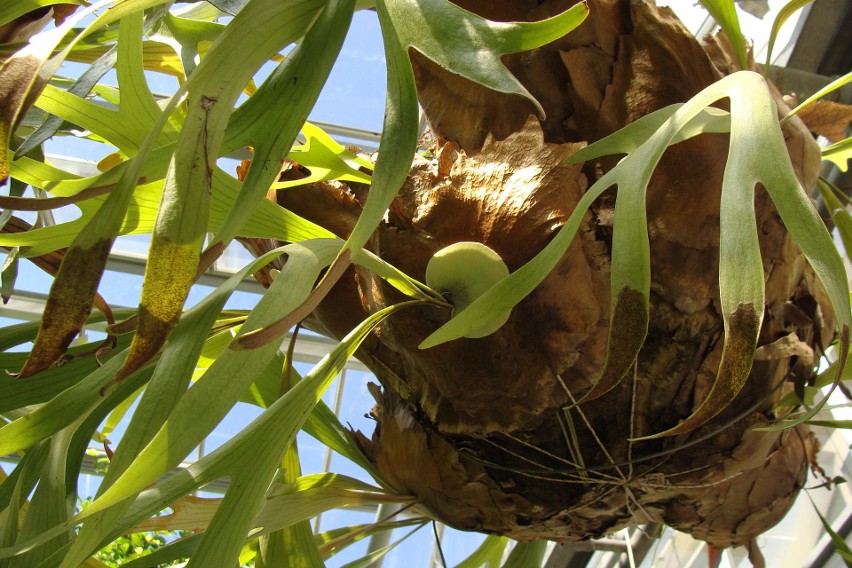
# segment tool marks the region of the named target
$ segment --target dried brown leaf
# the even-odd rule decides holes
[[[852,106],[827,100],[819,100],[807,106],[797,114],[811,131],[824,137],[834,143],[846,138],[845,131],[852,122]]]

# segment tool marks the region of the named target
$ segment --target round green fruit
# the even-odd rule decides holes
[[[509,275],[508,267],[494,250],[479,242],[457,242],[436,252],[427,265],[426,274],[426,284],[446,297],[454,306],[456,314],[464,310],[497,282]],[[484,325],[470,331],[464,337],[479,338],[492,334],[508,320],[511,310],[507,310]]]

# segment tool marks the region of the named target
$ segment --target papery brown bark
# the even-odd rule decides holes
[[[813,374],[814,357],[831,337],[833,318],[819,286],[762,188],[754,198],[766,279],[766,311],[759,346],[787,337],[787,345],[763,349],[742,392],[727,410],[697,431],[674,438],[637,442],[628,440],[670,429],[697,409],[714,381],[723,345],[718,293],[719,197],[728,146],[726,136],[705,135],[670,148],[652,178],[647,201],[652,267],[651,321],[648,336],[631,376],[603,397],[571,408],[598,376],[605,360],[610,302],[609,277],[614,195],[611,189],[592,206],[566,255],[543,283],[514,309],[508,323],[491,337],[456,341],[423,351],[416,346],[451,315],[435,307],[412,308],[391,317],[365,344],[359,355],[382,383],[374,413],[378,424],[371,438],[357,434],[367,454],[391,484],[414,495],[435,517],[457,528],[503,534],[521,540],[545,538],[566,542],[598,537],[618,529],[651,521],[663,522],[720,547],[747,544],[781,518],[803,484],[818,444],[805,427],[774,433],[753,430],[770,422],[770,410],[792,376],[804,381]],[[667,104],[685,101],[733,69],[723,40],[699,44],[667,9],[625,0],[590,1],[591,15],[579,30],[542,49],[505,58],[506,63],[542,104],[548,116],[540,120],[526,101],[485,90],[412,53],[421,101],[439,141],[436,161],[418,161],[369,246],[380,256],[420,280],[432,253],[456,241],[479,240],[498,252],[512,271],[536,255],[565,221],[588,186],[613,164],[616,158],[576,167],[563,162],[572,152]],[[340,338],[368,313],[399,300],[398,293],[366,270],[351,271],[307,323]],[[360,210],[365,188],[320,184],[278,194],[283,205],[346,236]],[[469,2],[460,5],[494,19],[537,19],[567,8],[572,2]],[[820,161],[812,139],[800,120],[794,118],[784,128],[791,156],[804,187],[813,185]]]

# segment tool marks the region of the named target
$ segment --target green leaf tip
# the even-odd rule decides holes
[[[588,6],[584,1],[553,17],[533,22],[496,22],[485,19],[444,0],[405,0],[382,3],[389,14],[404,48],[414,48],[432,61],[451,72],[469,79],[498,92],[516,94],[527,99],[535,105],[539,114],[543,117],[544,111],[541,105],[506,68],[500,59],[502,55],[530,50],[561,38],[581,24],[590,12]]]

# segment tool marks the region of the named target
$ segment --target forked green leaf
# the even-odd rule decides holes
[[[15,125],[33,102],[47,82],[77,45],[88,34],[111,22],[133,13],[167,3],[169,0],[125,0],[96,18],[83,32],[78,34],[55,56],[50,56],[76,24],[98,10],[111,4],[115,0],[103,0],[77,11],[60,26],[38,34],[29,40],[29,44],[9,57],[0,68],[0,136],[0,183],[4,182],[9,173],[8,156],[10,136]],[[0,10],[0,21],[8,21],[46,4],[40,1],[26,0],[9,4]]]
[[[351,181],[367,184],[371,183],[371,176],[355,168],[349,164],[359,165],[372,170],[373,163],[351,152],[339,144],[320,128],[306,121],[301,128],[302,133],[306,141],[305,144],[293,147],[288,155],[288,158],[309,169],[311,175],[302,179],[274,182],[269,188],[277,190],[320,181],[335,179],[343,181]]]
[[[143,14],[139,12],[127,16],[120,22],[117,43],[116,72],[121,96],[115,110],[106,108],[50,85],[46,86],[36,105],[50,113],[65,119],[107,139],[128,156],[136,154],[160,118],[161,111],[148,87],[143,67]],[[166,128],[156,145],[167,143],[174,140],[175,132]]]
[[[732,119],[731,124],[731,139],[723,181],[720,216],[720,251],[719,284],[725,331],[723,354],[716,380],[705,400],[689,418],[674,428],[658,435],[673,435],[691,431],[719,413],[730,404],[742,388],[749,374],[763,318],[764,292],[763,267],[759,247],[754,207],[754,192],[756,183],[760,181],[769,182],[758,163],[766,158],[758,150],[760,143],[755,132],[770,132],[776,117],[775,107],[768,95],[752,97],[733,89],[730,93]],[[743,123],[743,116],[753,117],[753,123]]]
[[[38,108],[82,127],[109,141],[125,153],[135,154],[152,127],[152,123],[140,123],[144,115],[130,114],[119,109],[112,110],[48,84],[35,104]]]
[[[191,75],[196,66],[196,59],[199,55],[199,46],[204,42],[214,42],[226,27],[221,23],[184,18],[167,12],[161,21],[155,33],[151,36],[153,40],[161,41],[171,46],[179,56],[185,76]]]
[[[554,17],[534,22],[500,22],[490,21],[443,0],[414,1],[406,0],[382,4],[393,25],[397,38],[404,49],[413,48],[446,69],[498,92],[514,94],[524,97],[536,106],[542,117],[544,113],[540,104],[507,69],[500,60],[503,55],[534,49],[564,36],[582,23],[588,14],[589,8],[583,2]]]
[[[667,147],[704,131],[723,132],[729,124],[729,117],[717,111],[699,110],[674,124],[674,113],[685,114],[682,106],[671,106],[639,119],[632,125],[579,151],[567,159],[574,163],[611,153],[629,153],[626,158],[591,187],[582,197],[564,225],[547,246],[531,261],[495,285],[472,304],[426,338],[419,347],[425,349],[464,336],[472,330],[487,325],[495,315],[505,313],[534,289],[558,263],[572,241],[588,208],[606,190],[616,184],[619,188],[614,241],[625,243],[623,252],[617,245],[613,250],[614,259],[611,292],[613,309],[611,322],[618,316],[618,325],[610,325],[610,347],[603,376],[606,380],[590,394],[597,397],[614,387],[631,366],[647,332],[649,283],[648,241],[645,216],[645,191],[656,164]]]
[[[657,131],[606,174],[585,193],[560,231],[535,258],[495,285],[463,311],[423,341],[422,349],[461,337],[490,318],[509,309],[531,292],[560,260],[574,236],[589,205],[609,187],[618,185],[615,233],[621,224],[629,238],[620,240],[614,235],[612,279],[613,307],[617,307],[623,288],[648,298],[648,275],[647,238],[644,227],[644,193],[654,168],[667,146],[688,136],[679,132],[692,123],[688,132],[698,134],[702,128],[691,121],[713,103],[726,97],[732,100],[731,128],[732,141],[723,184],[723,240],[720,251],[720,283],[726,331],[725,357],[712,395],[696,414],[677,427],[654,436],[682,434],[716,415],[733,399],[747,377],[763,312],[763,275],[756,235],[752,195],[757,182],[765,185],[786,226],[822,282],[838,317],[844,361],[851,319],[844,266],[831,238],[800,186],[788,158],[771,95],[763,78],[752,72],[738,72],[710,86],[673,112]],[[638,351],[642,320],[640,308],[631,318],[635,327],[625,339],[613,336],[624,332],[615,328],[616,312],[612,312],[608,353],[607,381],[627,371],[630,351]],[[630,149],[629,136],[617,141],[603,142],[583,156],[588,158],[602,152],[604,148]],[[707,124],[710,131],[718,131],[726,119],[714,112]],[[630,209],[618,208],[620,203],[632,203]],[[595,387],[595,394],[613,386]],[[749,259],[745,268],[741,264],[743,258]]]
[[[618,154],[628,154],[636,150],[656,132],[660,129],[663,125],[683,104],[674,104],[655,111],[639,118],[610,135],[591,144],[574,153],[566,159],[566,163],[572,164],[585,162],[604,156]],[[730,113],[711,107],[707,107],[694,116],[688,123],[681,127],[671,141],[670,146],[703,133],[730,133]]]
[[[306,121],[300,129],[307,141],[304,145],[294,146],[286,157],[291,160],[307,168],[311,172],[307,177],[291,180],[274,182],[269,186],[269,190],[278,190],[328,180],[352,181],[367,184],[371,183],[371,176],[352,167],[350,162],[372,169],[374,164],[352,153],[332,139],[328,134],[318,127]],[[225,140],[223,147],[231,141]],[[228,127],[235,123],[233,119]]]
[[[502,23],[489,21],[464,10],[445,0],[406,1],[378,1],[376,7],[382,29],[388,72],[388,89],[383,130],[371,190],[363,211],[346,244],[354,250],[353,258],[356,262],[361,249],[381,219],[403,182],[413,159],[418,137],[417,127],[419,119],[413,73],[407,52],[412,47],[448,70],[500,92],[518,94],[536,104],[542,114],[541,107],[501,62],[500,56],[541,46],[565,35],[582,23],[588,13],[588,8],[584,2],[554,17],[536,22]]]
[[[373,162],[354,153],[340,144],[319,127],[309,122],[305,122],[301,129],[303,135],[305,139],[305,144],[294,147],[290,157],[300,163],[309,167],[325,169],[336,172],[335,179],[368,183],[370,178],[367,174],[350,166],[350,163],[372,170],[374,166]]]
[[[117,50],[115,45],[105,49],[103,54],[99,56],[85,72],[69,87],[68,92],[79,97],[85,97],[96,85],[98,80],[106,73],[115,66],[117,59]],[[52,137],[57,133],[63,122],[58,116],[48,116],[37,128],[21,145],[18,149],[15,156],[17,158],[40,146],[43,142]]]
[[[723,410],[734,399],[747,379],[763,316],[763,275],[753,215],[753,189],[758,182],[765,187],[786,227],[824,286],[837,316],[840,333],[840,359],[845,362],[847,356],[851,313],[845,268],[836,247],[810,201],[798,182],[787,154],[783,136],[778,125],[777,111],[765,82],[752,73],[739,73],[730,77],[743,77],[724,86],[732,108],[732,128],[730,149],[723,182],[722,217],[720,256],[720,290],[726,334],[719,374],[705,402],[686,420],[677,426],[654,437],[684,433],[702,424]],[[791,427],[802,419],[782,422],[783,427]],[[748,194],[735,197],[743,186],[750,188]],[[706,90],[722,90],[724,80]],[[750,262],[743,264],[741,258],[751,258]],[[835,382],[840,381],[840,368]],[[816,408],[822,408],[825,398]]]

